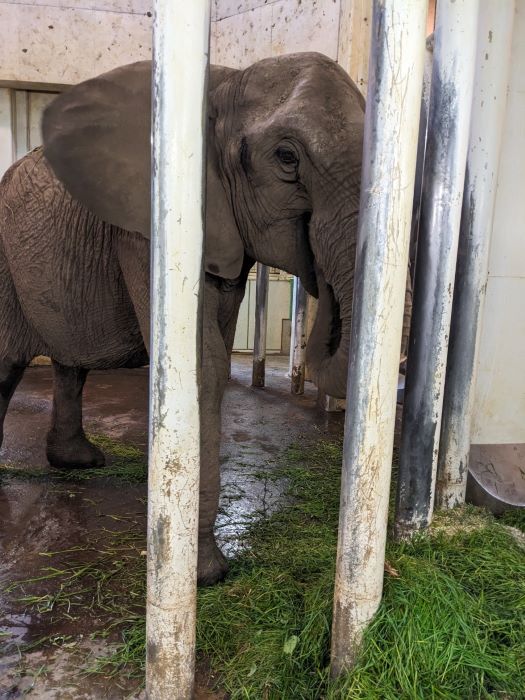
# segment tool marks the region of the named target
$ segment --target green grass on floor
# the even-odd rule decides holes
[[[250,528],[247,548],[232,562],[230,575],[224,583],[198,592],[198,648],[219,675],[221,686],[232,699],[275,700],[426,700],[525,699],[525,549],[511,531],[484,511],[469,507],[438,515],[431,530],[408,543],[389,542],[387,552],[388,570],[381,607],[366,634],[356,670],[335,684],[329,681],[328,661],[336,538],[341,447],[338,443],[320,442],[312,449],[287,451],[277,476],[286,477],[291,504]],[[141,605],[145,592],[144,533],[135,530],[124,545],[127,552],[114,553],[118,541],[106,544],[98,558],[91,552],[85,572],[81,560],[75,552],[48,584],[62,591],[63,598],[54,602],[56,614],[71,608],[71,601],[85,601],[74,610],[77,615],[101,616],[101,635],[118,628],[122,643],[111,657],[97,661],[96,670],[106,673],[141,675],[144,667],[144,620]],[[525,530],[525,514],[505,515],[502,522]]]

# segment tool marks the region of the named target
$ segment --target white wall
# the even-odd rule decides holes
[[[30,83],[60,85],[75,83],[126,63],[149,58],[151,51],[151,11],[151,0],[0,0],[0,81],[22,81]]]
[[[125,63],[149,58],[151,52],[152,0],[0,0],[0,83],[14,82],[54,86],[75,83]],[[234,67],[244,67],[261,58],[297,51],[319,51],[341,62],[365,91],[366,85],[371,0],[212,0],[211,56],[213,62]]]
[[[525,49],[525,1],[517,0],[514,30],[510,82],[502,148],[489,263],[489,272],[477,372],[472,442],[480,444],[501,443],[525,443]]]
[[[213,18],[211,57],[212,63],[238,67],[245,67],[262,58],[299,51],[319,51],[336,60],[338,52],[338,44],[340,0],[226,0],[216,0]]]

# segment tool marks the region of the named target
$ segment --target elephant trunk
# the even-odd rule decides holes
[[[356,206],[352,212],[338,216],[328,225],[317,223],[312,217],[310,235],[316,261],[316,271],[319,294],[319,302],[317,316],[307,346],[307,361],[314,380],[320,390],[333,397],[345,398],[346,390],[351,330],[351,324],[354,278],[355,250],[358,216]]]

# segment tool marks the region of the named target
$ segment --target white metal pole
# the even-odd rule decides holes
[[[291,342],[291,394],[303,394],[304,390],[306,355],[306,332],[307,310],[307,293],[298,277],[294,278],[292,331]]]
[[[265,367],[267,335],[268,299],[269,277],[269,267],[261,263],[257,263],[256,282],[256,298],[255,321],[253,362],[252,373],[252,386],[261,388],[265,386]]]
[[[307,299],[306,320],[306,339],[307,343],[311,334],[315,321],[317,313],[318,301],[315,297],[308,295]],[[312,382],[311,370],[310,365],[306,361],[305,370],[305,381]]]
[[[352,667],[366,626],[374,615],[381,600],[395,419],[399,358],[404,306],[425,47],[427,0],[374,0],[368,95],[366,111],[350,358],[348,380],[346,417],[332,639],[332,674],[337,675]]]
[[[441,417],[461,212],[473,90],[478,13],[478,0],[440,0],[437,7],[426,154],[415,274],[414,301],[405,390],[397,497],[396,534],[401,538],[430,524],[433,512]]]
[[[208,65],[210,13],[209,0],[186,2],[156,0],[154,20],[152,206],[152,328],[150,398],[150,439],[148,501],[148,557],[146,627],[147,645],[146,692],[149,700],[191,700],[194,680],[200,445],[199,387],[200,379],[203,221],[205,148],[204,134]]]
[[[480,5],[480,13],[471,127],[465,181],[447,369],[444,397],[436,495],[436,502],[439,507],[452,507],[464,502],[470,447],[470,432],[474,393],[474,378],[488,268],[489,249],[495,201],[499,160],[507,97],[514,13],[514,0],[485,0]]]

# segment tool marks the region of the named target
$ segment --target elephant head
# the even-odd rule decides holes
[[[207,273],[231,279],[239,276],[245,256],[299,276],[308,292],[319,297],[319,310],[307,349],[309,362],[318,386],[332,396],[345,396],[350,331],[365,103],[356,86],[337,64],[318,53],[301,53],[263,60],[242,71],[213,66],[210,72],[205,266]],[[47,109],[43,119],[44,152],[59,179],[74,197],[107,222],[149,236],[150,218],[150,157],[151,63],[142,62],[125,66],[76,86],[56,99]]]

